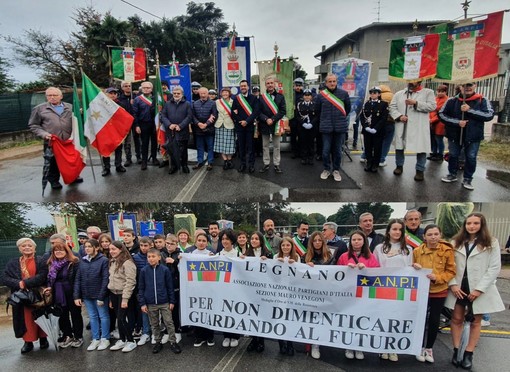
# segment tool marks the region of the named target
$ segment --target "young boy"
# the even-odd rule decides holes
[[[151,248],[152,242],[150,238],[146,237],[141,237],[139,240],[139,252],[132,257],[136,265],[137,269],[137,283],[139,288],[140,274],[142,269],[147,266],[148,260],[147,253]],[[140,307],[138,303],[136,307],[137,311],[137,325],[136,329],[139,330],[141,325],[142,329],[142,333],[137,345],[142,346],[150,340],[150,325],[149,318],[147,314],[139,311]]]
[[[161,342],[162,337],[160,325],[160,315],[164,323],[170,338],[170,349],[176,354],[180,353],[182,349],[176,344],[175,331],[171,313],[175,304],[175,296],[173,286],[173,282],[170,270],[164,265],[160,265],[161,255],[159,250],[153,248],[147,253],[148,265],[141,270],[139,281],[139,300],[142,312],[149,315],[152,331],[155,337],[156,343],[153,348],[153,353],[158,353],[162,350],[163,346]]]
[[[122,239],[128,250],[131,255],[134,256],[139,250],[139,244],[136,239],[136,235],[133,229],[125,229],[122,236]]]
[[[154,248],[158,249],[161,253],[162,261],[165,261],[166,257],[168,257],[168,253],[166,247],[165,236],[161,234],[157,234],[153,237],[154,247]]]
[[[179,290],[180,286],[180,280],[178,267],[179,261],[179,256],[182,252],[179,247],[178,243],[178,239],[176,235],[171,234],[167,234],[166,239],[166,245],[167,257],[164,258],[164,261],[171,272],[173,280],[175,299],[176,300],[174,308],[172,311],[172,317],[174,324],[176,335],[176,342],[179,343],[182,337],[181,337],[180,308],[180,294]]]

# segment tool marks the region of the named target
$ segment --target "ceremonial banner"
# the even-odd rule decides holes
[[[503,11],[489,14],[486,18],[478,21],[470,19],[460,21],[454,24],[443,24],[436,26],[434,31],[440,34],[439,56],[436,80],[454,83],[463,83],[476,81],[497,76],[498,72],[503,16]]]
[[[54,214],[53,217],[55,222],[56,230],[57,234],[63,234],[66,238],[66,242],[73,251],[78,252],[79,248],[79,244],[78,240],[76,224],[76,218],[74,215],[60,214]]]
[[[439,34],[429,34],[425,35],[414,36],[403,39],[391,40],[389,67],[389,77],[398,80],[413,81],[432,78],[436,76],[438,60]]]
[[[148,237],[152,238],[157,234],[164,234],[164,226],[163,222],[155,221],[141,221],[140,224],[140,236]]]
[[[355,58],[349,58],[340,60],[331,63],[331,72],[337,76],[338,86],[349,93],[351,104],[351,110],[349,116],[349,122],[350,124],[354,123],[361,111],[367,94],[372,64],[374,62]]]
[[[146,79],[147,72],[146,63],[146,54],[144,48],[134,48],[126,47],[124,48],[112,48],[111,52],[112,74],[114,79],[130,82],[142,81]]]
[[[289,120],[293,118],[294,114],[293,106],[294,104],[293,76],[294,68],[294,60],[281,60],[280,65],[280,72],[276,73],[273,69],[274,59],[269,61],[259,61],[257,62],[259,70],[261,95],[266,92],[265,83],[266,78],[271,77],[275,79],[275,86],[277,92],[284,95],[286,104],[286,116]]]
[[[431,270],[417,270],[413,268],[353,269],[346,266],[309,266],[304,264],[283,262],[252,257],[228,259],[224,257],[183,254],[179,264],[181,301],[181,321],[183,325],[200,326],[219,331],[342,348],[380,353],[391,353],[417,355],[421,352],[428,298],[429,280],[426,276]]]
[[[233,95],[238,94],[239,92],[239,85],[241,80],[246,80],[250,83],[251,76],[250,43],[249,38],[235,37],[234,49],[229,49],[229,38],[218,39],[216,43],[218,92],[224,87],[230,87]]]
[[[168,83],[169,90],[172,92],[174,87],[179,86],[183,87],[185,97],[187,101],[191,102],[192,93],[191,88],[191,75],[189,65],[183,64],[179,64],[179,76],[171,76],[171,69],[169,65],[160,65],[160,77],[162,82]]]
[[[136,220],[136,214],[132,213],[127,213],[119,212],[121,213],[109,214],[107,216],[107,220],[110,233],[113,240],[122,240],[125,229],[132,229],[135,231],[135,235],[137,235]]]

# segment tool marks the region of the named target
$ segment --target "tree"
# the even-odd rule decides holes
[[[18,84],[15,91],[18,92],[31,93],[35,92],[44,91],[50,84],[49,82],[42,80],[38,80],[36,81],[32,81],[28,83],[24,83]]]
[[[373,202],[371,203],[349,203],[342,205],[334,215],[328,217],[327,221],[333,221],[340,225],[348,225],[345,227],[339,229],[339,234],[346,234],[355,229],[359,222],[359,217],[362,213],[369,212],[374,216],[374,224],[386,224],[393,210],[389,204]]]
[[[326,217],[323,215],[319,213],[312,213],[308,215],[308,221],[310,225],[321,225],[325,223],[326,221]]]
[[[7,69],[12,67],[12,64],[5,59],[0,56],[0,93],[4,93],[13,90],[15,86],[15,82],[13,78],[9,75]]]
[[[0,203],[0,238],[7,239],[17,239],[29,235],[32,228],[32,224],[26,220],[26,214],[29,209],[30,211],[30,205],[23,203]]]

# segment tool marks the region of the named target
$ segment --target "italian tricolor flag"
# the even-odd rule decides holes
[[[427,34],[429,35],[413,36],[408,38],[392,40],[391,45],[389,67],[389,77],[393,79],[411,81],[431,78],[436,75],[438,59],[439,34]]]
[[[112,74],[114,79],[132,82],[141,81],[146,79],[147,70],[146,63],[146,54],[144,48],[134,48],[126,47],[124,48],[112,48],[111,52]]]
[[[129,113],[106,96],[104,92],[91,81],[88,76],[82,73],[82,89],[84,113],[84,129],[85,135],[93,146],[97,149],[101,156],[109,157],[122,142],[131,129],[133,118]]]

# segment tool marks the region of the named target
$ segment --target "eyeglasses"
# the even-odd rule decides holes
[[[324,232],[328,230],[329,229],[325,228],[322,230]]]
[[[175,242],[167,242],[164,244],[169,245],[177,245],[177,243]]]

